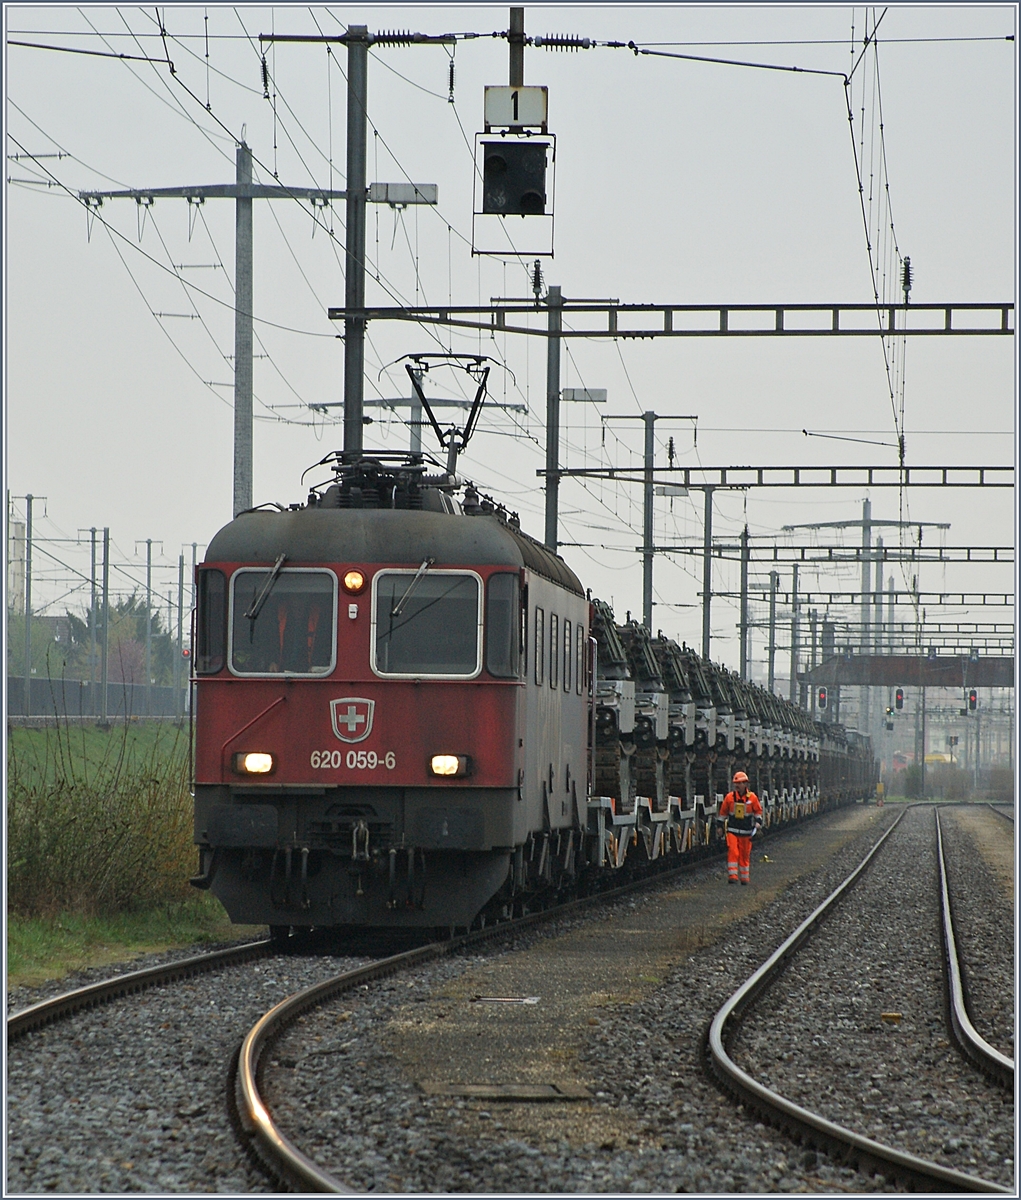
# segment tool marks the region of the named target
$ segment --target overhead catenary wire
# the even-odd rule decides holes
[[[845,39],[742,39],[730,40],[657,42],[643,41],[642,45],[656,48],[667,47],[730,46],[759,46],[846,45]],[[1015,40],[1013,34],[996,35],[966,36],[958,35],[927,37],[904,37],[883,39],[889,44],[964,43],[975,42],[1011,42]],[[98,34],[87,34],[79,30],[20,29],[7,31],[15,36],[59,36],[63,37],[84,36],[125,36],[114,33]],[[244,35],[220,33],[208,35],[210,41],[231,41],[244,40]],[[202,40],[203,34],[185,34],[177,34],[173,41]],[[158,38],[159,33],[138,35],[142,37]],[[488,35],[472,34],[473,38]]]
[[[295,256],[293,250],[291,250],[292,256],[293,257],[295,257],[296,261],[296,265],[298,265],[297,260],[297,256]],[[300,145],[300,139],[295,139],[298,140]],[[448,232],[450,228],[448,224]],[[440,98],[442,97],[438,97],[436,98]],[[448,235],[449,237],[449,232]],[[410,251],[410,246],[409,249]]]

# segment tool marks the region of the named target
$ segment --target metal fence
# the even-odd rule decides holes
[[[98,720],[103,712],[101,685],[87,680],[36,678],[30,680],[29,711],[25,713],[24,694],[24,677],[7,675],[7,716],[12,717],[53,717],[63,719],[88,718]],[[187,710],[188,689],[154,685],[147,689],[144,684],[111,683],[107,685],[106,713],[108,718],[178,717]]]

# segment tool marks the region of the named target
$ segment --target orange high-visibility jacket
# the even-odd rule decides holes
[[[731,791],[724,797],[718,816],[727,818],[727,831],[738,836],[752,837],[756,816],[761,818],[763,811],[758,797],[751,791],[746,792],[743,798]]]

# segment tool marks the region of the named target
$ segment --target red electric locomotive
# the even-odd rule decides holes
[[[714,849],[721,791],[737,766],[752,774],[770,827],[872,794],[876,770],[869,740],[834,725],[815,725],[805,712],[636,624],[617,626],[608,606],[588,600],[576,576],[560,558],[520,531],[517,519],[465,487],[461,504],[454,499],[456,446],[444,473],[428,476],[423,455],[330,455],[336,478],[311,492],[305,505],[244,512],[214,536],[198,574],[195,686],[195,839],[200,852],[198,887],[210,887],[236,923],[268,924],[279,937],[295,926],[451,928],[552,899],[606,873]]]
[[[422,457],[366,454],[349,463],[336,456],[334,482],[312,492],[306,505],[246,511],[216,534],[199,569],[195,678],[195,838],[200,850],[200,872],[193,883],[211,888],[235,922],[266,924],[278,932],[293,926],[467,926],[502,889],[511,892],[533,834],[585,828],[588,770],[590,605],[576,576],[560,559],[520,531],[516,520],[467,489],[463,507],[451,498],[448,476],[428,477]]]

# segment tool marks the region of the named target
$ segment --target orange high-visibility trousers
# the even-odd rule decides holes
[[[740,879],[743,884],[748,884],[750,879],[750,857],[752,838],[748,836],[739,836],[728,831],[727,835],[728,857],[728,877],[731,882]]]

